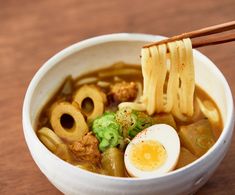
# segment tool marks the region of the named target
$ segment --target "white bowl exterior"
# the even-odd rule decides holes
[[[233,102],[230,89],[225,79],[221,73],[211,61],[200,53],[194,50],[196,82],[211,95],[220,108],[224,124],[224,129],[219,139],[213,147],[202,157],[193,163],[179,170],[174,171],[163,177],[148,179],[118,178],[94,174],[75,167],[61,160],[51,153],[47,149],[38,139],[33,129],[39,112],[42,107],[55,90],[68,74],[75,77],[85,72],[107,66],[120,61],[132,64],[139,64],[140,60],[139,56],[141,47],[145,42],[163,39],[163,37],[157,36],[138,34],[113,34],[90,39],[71,46],[56,55],[43,65],[31,82],[25,97],[23,109],[23,123],[25,138],[30,151],[34,160],[40,169],[55,186],[61,191],[66,194],[95,194],[99,195],[110,194],[115,195],[126,194],[130,195],[139,194],[162,194],[189,194],[194,192],[206,182],[220,163],[226,153],[231,141],[234,123],[233,108]]]

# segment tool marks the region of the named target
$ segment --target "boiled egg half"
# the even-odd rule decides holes
[[[157,177],[161,176],[174,169],[177,163],[179,157],[180,151],[180,141],[177,133],[174,128],[168,125],[164,124],[158,124],[147,128],[136,135],[128,145],[125,151],[124,158],[126,169],[129,174],[134,177],[142,178],[153,177]]]

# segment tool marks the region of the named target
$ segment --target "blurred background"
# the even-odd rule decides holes
[[[25,143],[22,131],[21,114],[23,99],[28,85],[33,76],[43,63],[56,53],[66,47],[80,41],[94,36],[112,33],[123,32],[143,33],[170,36],[208,26],[221,23],[235,19],[235,0],[198,0],[194,1],[180,0],[145,0],[101,0],[97,1],[91,0],[42,0],[38,1],[24,0],[0,0],[0,121],[0,194],[60,194],[60,192],[49,183],[46,178],[39,170],[36,166],[31,157]],[[235,140],[234,138],[229,152],[219,168],[214,175],[209,181],[197,194],[235,194]],[[223,72],[231,87],[234,96],[235,93],[235,85],[234,81],[235,69],[235,42],[222,45],[201,48],[200,51],[209,57],[218,67]]]

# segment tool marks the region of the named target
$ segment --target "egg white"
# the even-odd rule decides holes
[[[158,124],[150,127],[144,130],[138,134],[136,136],[128,145],[125,151],[124,158],[125,165],[128,172],[131,176],[136,177],[146,178],[147,177],[157,177],[161,176],[174,169],[177,163],[179,157],[180,151],[180,141],[177,133],[175,129],[172,127],[168,125],[164,124]],[[165,150],[167,155],[166,160],[163,165],[153,170],[149,171],[144,171],[137,168],[131,161],[131,152],[135,144],[148,140],[151,140],[159,142],[163,146]]]

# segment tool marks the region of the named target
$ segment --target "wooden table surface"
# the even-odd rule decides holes
[[[25,92],[30,81],[35,73],[44,62],[53,55],[62,49],[81,40],[91,37],[104,34],[119,32],[131,32],[157,34],[162,35],[169,36],[206,26],[233,20],[235,19],[235,0],[206,0],[196,0],[192,1],[180,0],[159,1],[153,0],[146,1],[136,0],[101,0],[97,1],[87,0],[43,0],[39,1],[23,0],[0,0],[0,194],[61,194],[46,178],[39,170],[30,155],[27,147],[25,143],[22,128],[22,105]],[[233,142],[228,153],[215,173],[205,186],[198,191],[197,195],[216,194],[235,194],[235,140],[233,137]],[[223,72],[229,83],[234,96],[235,93],[235,84],[234,80],[235,72],[235,43],[229,43],[223,45],[204,48],[200,50],[217,64],[218,68]]]

